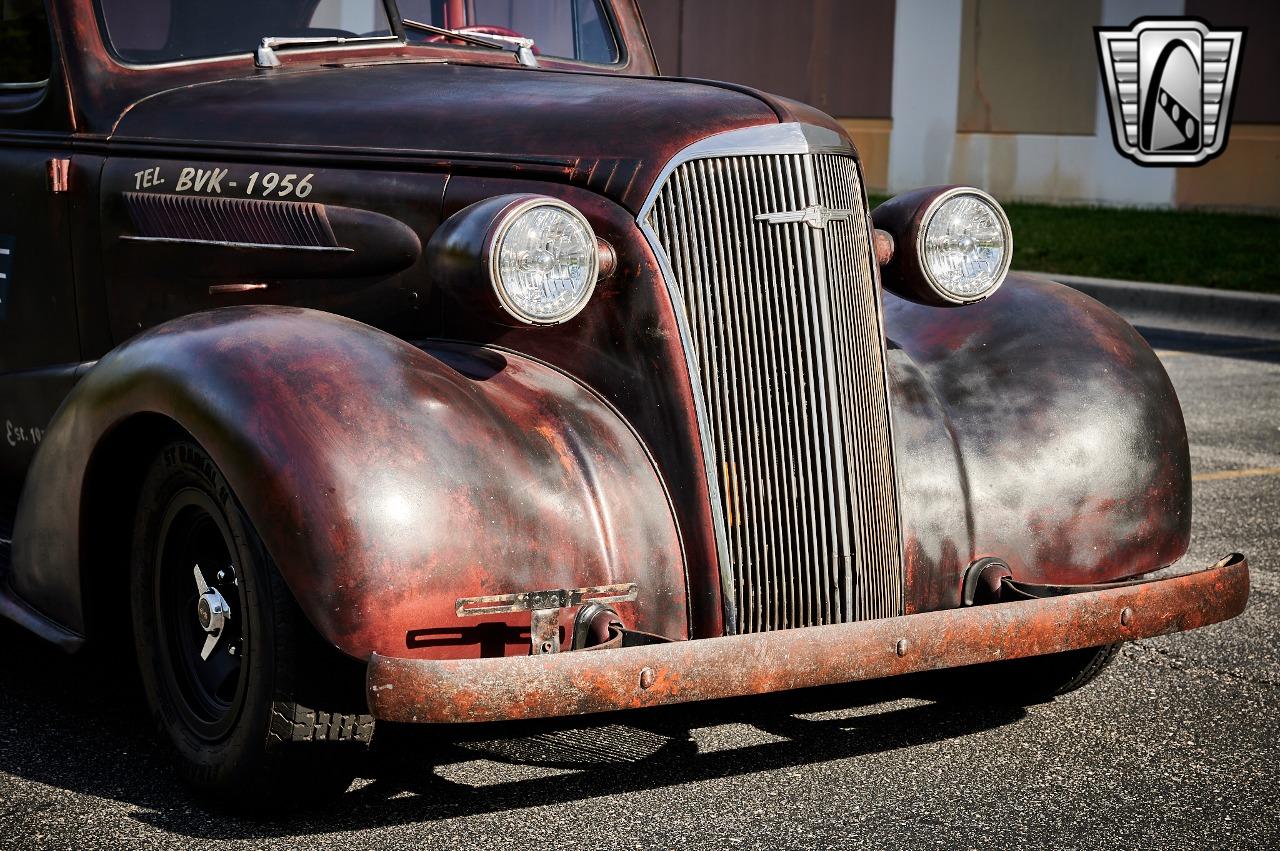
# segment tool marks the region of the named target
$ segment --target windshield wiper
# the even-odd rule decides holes
[[[517,61],[522,65],[533,68],[538,67],[538,62],[532,48],[535,44],[534,40],[526,38],[464,32],[437,26],[409,19],[403,19],[401,23],[405,27],[477,45],[515,53]]]
[[[279,67],[281,63],[275,51],[279,48],[314,46],[336,46],[393,40],[399,41],[398,35],[390,34],[383,36],[353,36],[341,37],[337,36],[317,37],[263,37],[255,52],[255,65],[259,68],[272,68]]]

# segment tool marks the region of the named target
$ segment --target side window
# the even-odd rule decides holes
[[[50,35],[43,0],[0,0],[0,96],[7,90],[23,91],[40,88],[48,79],[52,65]]]
[[[112,45],[119,54],[139,61],[153,57],[163,58],[163,51],[169,42],[172,16],[172,0],[102,0],[100,5],[104,19],[108,21]]]

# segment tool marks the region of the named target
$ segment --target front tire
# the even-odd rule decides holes
[[[164,447],[149,468],[141,493],[134,534],[131,573],[132,618],[141,678],[154,718],[176,752],[179,773],[195,790],[238,807],[262,810],[286,803],[328,800],[346,789],[355,775],[355,759],[372,737],[373,723],[364,698],[363,668],[324,643],[308,625],[227,483],[211,459],[198,445],[183,440]]]
[[[1022,706],[1043,703],[1081,688],[1096,679],[1111,663],[1121,647],[1120,642],[1104,646],[964,667],[943,672],[943,683],[938,696],[944,700]]]

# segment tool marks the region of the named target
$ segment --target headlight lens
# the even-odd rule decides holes
[[[1008,271],[1012,255],[1012,237],[1008,219],[998,203],[987,194],[974,189],[965,188],[944,194],[934,201],[933,210],[928,213],[920,233],[921,263],[930,285],[945,299],[958,305],[986,298],[999,287]]]
[[[599,259],[595,234],[586,220],[574,207],[552,198],[535,198],[519,204],[508,211],[492,243],[489,266],[493,285],[503,307],[519,320],[532,324],[554,324],[566,321],[578,313],[590,299],[597,279]]]

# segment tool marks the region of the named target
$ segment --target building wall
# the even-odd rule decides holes
[[[1219,26],[1244,25],[1248,27],[1227,148],[1218,158],[1198,168],[1178,170],[1174,201],[1179,206],[1214,206],[1280,208],[1280,66],[1280,3],[1244,0],[1186,0],[1187,13],[1204,18]]]
[[[935,63],[894,66],[894,124],[891,140],[889,191],[894,192],[936,183],[962,183],[980,186],[1001,198],[1067,203],[1170,205],[1173,199],[1176,170],[1138,167],[1115,151],[1093,40],[1093,25],[1126,25],[1141,15],[1181,15],[1183,0],[1102,0],[1098,2],[1041,4],[1038,14],[1010,12],[1008,0],[899,0],[895,37],[897,55],[934,55]],[[980,121],[961,122],[983,73],[1006,80],[1001,87],[983,87],[992,118],[985,128]],[[928,167],[922,167],[917,121],[908,123],[902,117],[910,112],[928,112],[931,137],[927,145]],[[1037,61],[1035,46],[1057,37],[1053,63]],[[973,61],[965,69],[964,46],[984,43],[983,62]],[[948,68],[958,68],[954,85],[939,85]]]
[[[1094,87],[1062,85],[1065,80],[1092,80],[1097,74],[1097,61],[1091,29],[1100,20],[1102,0],[1081,0],[1071,3],[1028,3],[1023,0],[963,0],[960,25],[961,44],[957,128],[959,132],[1018,133],[1093,136],[1096,128]]]
[[[893,124],[890,142],[886,189],[896,192],[909,187],[940,184],[949,182],[956,129],[956,106],[958,95],[958,75],[950,71],[960,65],[962,5],[958,2],[930,2],[926,0],[897,0],[893,74]]]
[[[892,98],[895,0],[786,0],[641,0],[641,6],[662,73],[667,75],[727,80],[752,86],[814,105],[843,121],[863,156],[869,187],[882,190],[886,184]]]
[[[1280,2],[1270,0],[852,0],[640,0],[665,74],[733,80],[813,103],[843,121],[859,147],[870,190],[895,192],[918,186],[951,182],[978,184],[1001,197],[1056,202],[1130,205],[1280,208]],[[1143,168],[1116,152],[1094,42],[1094,25],[1125,26],[1143,15],[1204,17],[1211,25],[1248,27],[1228,148],[1217,160],[1197,168]]]

